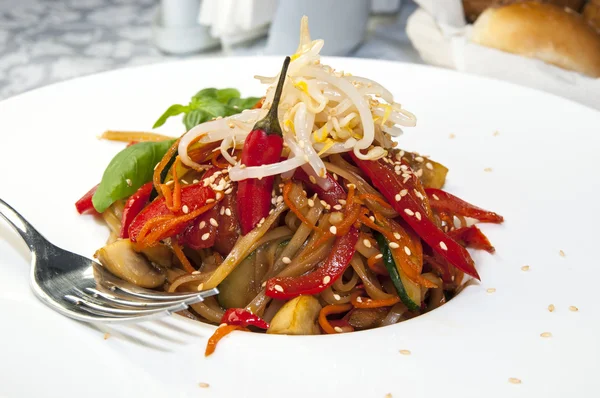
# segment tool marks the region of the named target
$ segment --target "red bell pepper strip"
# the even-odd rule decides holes
[[[438,253],[450,263],[467,274],[479,280],[479,276],[472,259],[467,250],[446,234],[425,214],[423,206],[415,193],[414,173],[404,182],[403,178],[395,173],[393,167],[381,160],[376,161],[362,160],[355,156],[353,152],[350,153],[354,161],[369,178],[374,185],[407,223],[434,251]],[[396,201],[396,195],[406,188],[407,194],[400,196],[400,200]]]
[[[437,211],[447,212],[455,215],[473,218],[483,222],[500,223],[504,220],[502,216],[490,211],[485,210],[475,206],[451,194],[439,189],[431,188],[424,189],[425,190],[430,200],[430,204],[433,209]]]
[[[237,211],[237,188],[235,183],[231,183],[233,186],[233,191],[229,194],[224,196],[223,200],[220,202],[220,206],[223,210],[223,215],[219,211],[218,224],[215,241],[213,248],[221,255],[226,256],[230,253],[234,246],[240,236],[240,226]]]
[[[75,207],[79,214],[89,213],[92,214],[98,214],[94,207],[92,202],[92,198],[96,191],[99,185],[99,184],[91,189],[75,203]]]
[[[307,173],[299,167],[294,173],[293,178],[303,182],[309,190],[318,195],[319,199],[321,199],[331,206],[339,204],[338,199],[345,199],[347,195],[341,185],[327,172],[324,178],[327,180],[324,182],[325,189],[316,183],[313,183]]]
[[[238,308],[229,308],[224,314],[221,320],[222,325],[224,323],[228,325],[236,325],[244,327],[253,326],[265,330],[269,328],[269,324],[258,316],[244,309]]]
[[[129,228],[129,237],[132,242],[136,242],[138,234],[147,222],[154,218],[162,216],[173,215],[174,213],[167,207],[165,198],[162,197],[153,201],[140,212],[134,219]],[[207,200],[215,198],[215,192],[209,187],[204,187],[202,183],[190,185],[181,188],[181,200],[182,208],[187,205],[188,214],[207,204]],[[174,236],[182,232],[190,223],[183,223],[169,231],[169,236]]]
[[[469,226],[450,231],[448,234],[450,236],[458,242],[462,244],[466,247],[470,247],[475,249],[484,250],[490,253],[495,253],[495,248],[491,244],[487,237],[483,233],[480,229],[475,226]]]
[[[277,299],[290,299],[302,295],[311,295],[320,293],[340,278],[347,268],[356,250],[355,247],[358,241],[359,233],[357,228],[353,226],[347,234],[337,237],[327,259],[323,265],[312,272],[298,277],[276,277],[268,280],[266,286],[266,296]]]
[[[246,138],[242,152],[241,163],[246,166],[260,166],[279,162],[283,146],[283,140],[281,128],[278,118],[278,107],[283,88],[290,59],[286,56],[271,107],[266,117],[257,122]],[[260,179],[246,179],[238,183],[238,212],[242,229],[244,235],[251,231],[262,219],[268,216],[271,205],[271,197],[274,180],[274,176],[268,176]]]
[[[135,218],[143,209],[148,203],[151,192],[153,188],[153,182],[148,182],[138,189],[127,201],[123,210],[120,235],[120,238],[129,238],[129,227]]]

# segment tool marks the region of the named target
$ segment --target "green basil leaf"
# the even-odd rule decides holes
[[[228,101],[228,106],[232,107],[237,110],[239,112],[243,110],[252,108],[257,104],[260,99],[259,97],[250,97],[246,98],[233,98]]]
[[[226,104],[231,100],[236,98],[240,98],[241,96],[240,92],[237,89],[233,88],[225,88],[227,89],[223,89],[217,90],[217,97],[216,97],[218,101],[224,104]]]
[[[169,117],[178,115],[182,113],[185,113],[189,111],[189,107],[178,104],[175,104],[168,108],[160,117],[155,123],[152,128],[156,128],[162,126],[166,121]]]
[[[188,131],[195,126],[211,119],[212,116],[201,109],[193,109],[184,115],[183,122],[185,126]]]
[[[219,91],[215,88],[206,88],[201,90],[192,97],[192,99],[197,98],[217,98],[217,91]]]
[[[127,147],[117,154],[111,161],[104,173],[99,186],[92,199],[93,207],[99,212],[103,212],[116,201],[130,196],[136,192],[142,185],[148,182],[152,179],[155,165],[163,158],[167,151],[173,144],[176,140],[168,140],[156,142],[143,142]]]

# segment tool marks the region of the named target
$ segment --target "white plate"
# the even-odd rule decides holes
[[[600,308],[595,301],[600,269],[597,258],[600,218],[596,207],[600,189],[595,158],[600,150],[600,113],[568,101],[529,89],[434,68],[377,61],[332,58],[324,60],[337,68],[381,81],[394,93],[398,101],[418,115],[418,128],[406,129],[401,146],[427,154],[451,168],[446,189],[472,202],[506,216],[502,226],[483,225],[498,254],[474,253],[482,283],[470,287],[444,307],[426,315],[391,327],[344,335],[303,337],[273,336],[238,332],[224,340],[208,360],[202,355],[211,328],[177,319],[121,329],[105,341],[104,332],[59,316],[38,302],[28,289],[28,255],[24,246],[5,223],[0,223],[0,348],[0,397],[62,396],[67,397],[145,396],[149,397],[248,396],[279,397],[333,396],[382,397],[391,392],[394,397],[533,397],[598,396],[600,389]],[[50,240],[63,247],[89,256],[104,243],[108,231],[89,217],[78,217],[72,204],[100,179],[105,165],[123,145],[95,139],[105,128],[147,129],[170,104],[185,101],[199,89],[208,86],[240,88],[244,95],[261,95],[261,87],[252,78],[253,74],[274,75],[280,67],[280,58],[208,59],[122,70],[50,86],[0,103],[2,198],[12,204]],[[180,123],[174,121],[161,130],[175,134],[183,132]],[[522,379],[522,385],[510,384],[512,377]],[[552,338],[539,337],[542,332],[552,332]],[[400,355],[399,349],[411,350],[411,355]],[[210,388],[200,389],[199,382],[210,383]],[[521,271],[522,265],[530,265],[530,272]],[[556,305],[553,314],[547,310],[549,304]],[[580,312],[568,311],[573,304]]]

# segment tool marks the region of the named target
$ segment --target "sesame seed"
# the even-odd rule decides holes
[[[400,191],[400,194],[402,197],[407,195],[408,194],[408,190],[406,189],[404,189]]]
[[[414,176],[421,177],[423,175],[423,171],[424,170],[421,169],[417,170],[414,174],[416,175]]]
[[[211,225],[216,227],[218,226],[218,222],[213,218],[209,218],[211,219],[209,221]]]
[[[372,246],[371,242],[367,239],[364,239],[363,242],[364,246],[368,247],[366,248],[371,248]]]
[[[424,160],[424,158],[420,156],[419,156],[415,158],[415,161],[419,162],[423,162]]]
[[[403,350],[399,350],[400,354],[405,355],[411,355],[411,351],[406,349],[401,349]]]
[[[350,190],[350,188],[355,189],[356,189],[356,185],[352,183],[348,184],[347,185],[347,186]]]
[[[288,257],[282,257],[282,262],[285,264],[290,264],[292,262],[290,258]]]
[[[209,236],[210,238],[210,233],[208,232],[206,233],[204,233],[201,238],[201,240],[205,241],[208,240]]]
[[[362,303],[363,302],[362,297],[361,298],[360,296],[356,298],[356,301],[360,303]]]
[[[415,217],[418,219],[416,220],[421,220],[421,216],[420,212],[416,212],[415,215]]]
[[[433,170],[433,166],[432,163],[428,162],[426,164],[427,169],[432,170]]]
[[[315,204],[313,199],[308,199],[307,202],[309,207],[314,207]]]
[[[496,292],[496,289],[494,288],[489,288],[485,291],[488,293],[492,293]]]
[[[201,221],[199,225],[199,228],[202,229],[206,226],[206,222],[205,221]]]
[[[409,248],[406,246],[404,246],[404,250],[407,255],[409,256],[411,255],[411,251],[410,248]]]
[[[432,196],[434,200],[439,200],[439,197],[435,194],[432,195]]]
[[[385,398],[393,398],[391,393],[387,393],[385,396]]]
[[[404,211],[407,215],[412,216],[414,215],[414,212],[412,210],[408,209],[404,209]]]
[[[206,200],[207,205],[208,204],[216,202],[215,201],[215,199],[210,198]]]
[[[375,222],[375,220],[374,216],[369,216],[369,219],[373,222]]]
[[[491,172],[492,170],[492,168],[488,167],[483,169],[485,170],[483,171],[487,172]]]
[[[400,247],[398,243],[394,242],[390,242],[389,245],[390,248],[395,249],[399,248]]]
[[[496,130],[493,134],[493,136],[498,136],[500,133],[497,131]]]
[[[200,180],[194,179],[192,183],[195,184],[197,184],[199,181]]]
[[[400,201],[402,197],[401,196],[400,194],[396,194],[395,196],[395,200],[398,201]]]
[[[329,205],[323,200],[318,201],[320,202],[322,206],[326,207]]]
[[[283,292],[285,290],[281,287],[283,286],[278,285],[274,285],[274,289],[279,292]]]
[[[447,245],[442,241],[440,241],[439,245],[441,249],[446,250],[448,250]]]
[[[529,265],[525,265],[521,267],[521,270],[524,271],[528,271],[530,270],[530,266]]]
[[[200,384],[199,382],[199,387],[202,388],[208,388],[211,386],[208,383],[202,382]]]
[[[187,205],[183,205],[182,207],[182,211],[185,215],[186,214],[189,212],[189,209]]]
[[[316,184],[316,179],[315,177],[311,175],[310,177],[309,175],[309,179],[311,183]]]
[[[266,281],[262,283],[261,286],[261,287],[265,287],[266,285]]]
[[[342,209],[342,206],[338,204],[336,205],[335,206],[334,204],[333,209],[338,210],[338,211]]]
[[[335,235],[337,232],[337,228],[335,226],[331,226],[329,229],[330,232]]]
[[[283,195],[282,197],[281,195],[276,198],[276,203],[278,203],[278,204],[283,202],[284,200]]]
[[[384,256],[381,254],[382,253],[378,254],[375,256],[375,259],[380,259]]]
[[[346,200],[342,199],[339,199],[338,201],[342,206],[345,205],[346,205]]]
[[[569,306],[569,310],[573,312],[575,312],[579,311],[578,307],[574,306]]]
[[[110,333],[106,332],[108,333],[105,333],[103,337],[105,339],[103,340],[107,340],[110,336]]]
[[[222,206],[219,212],[220,215],[224,215],[225,211],[225,208],[223,207]]]
[[[193,271],[192,273],[193,275],[197,275],[200,274],[200,271]]]
[[[552,333],[550,332],[544,332],[539,335],[541,336],[539,337],[546,338],[552,337]]]
[[[223,196],[224,195],[220,192],[217,192],[216,197],[217,200],[220,200]]]
[[[341,327],[337,326],[334,327],[335,332],[340,333],[344,332],[343,331],[343,329]]]
[[[456,137],[455,134],[451,134],[453,133],[449,134],[449,138],[452,139],[454,139]]]
[[[338,294],[333,294],[334,299],[337,301],[339,301],[341,298],[342,297]]]
[[[398,232],[394,232],[393,234],[394,238],[399,240],[400,238],[401,240],[401,236]]]
[[[561,257],[565,257],[566,254],[565,253],[562,249],[561,251],[560,249],[559,254]]]
[[[225,214],[228,216],[231,216],[232,214],[231,210],[230,208],[226,208],[225,210]]]
[[[331,281],[331,277],[327,275],[327,276],[324,277],[322,281],[322,282],[325,286],[327,284]]]
[[[130,188],[132,185],[132,181],[130,179],[126,179],[126,183]]]
[[[205,284],[201,283],[197,286],[197,290],[200,291],[202,291],[204,287],[204,285]]]
[[[517,378],[512,377],[508,379],[509,382],[513,384],[521,384],[522,382],[521,380]]]
[[[549,304],[547,308],[549,312],[554,312],[555,310],[555,306],[553,304]]]

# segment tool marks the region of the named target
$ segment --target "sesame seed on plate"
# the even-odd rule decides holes
[[[440,241],[439,245],[441,249],[446,250],[448,250],[447,245],[442,241]]]
[[[493,136],[498,136],[500,133],[497,131],[496,130],[493,134]]]
[[[550,332],[544,332],[540,334],[540,337],[544,338],[548,338],[552,337],[552,333]]]
[[[406,355],[411,355],[411,351],[406,349],[402,349],[398,351],[401,353],[399,354]]]
[[[372,246],[371,241],[370,243],[369,239],[364,239],[363,242],[364,246],[368,248],[371,248]]]
[[[454,139],[456,137],[455,134],[451,134],[453,133],[449,134],[449,138],[452,139]]]
[[[327,284],[331,281],[331,277],[327,275],[323,278],[322,283],[326,285]]]
[[[569,306],[569,310],[573,312],[575,312],[579,311],[578,307],[574,306]]]
[[[399,248],[400,247],[398,243],[394,242],[390,242],[389,245],[390,248],[395,249]]]
[[[512,377],[507,380],[512,384],[520,384],[522,383],[521,379]]]
[[[392,398],[392,394],[391,393],[387,393],[385,396],[385,398]]]
[[[339,333],[343,333],[343,329],[341,327],[337,326],[334,327],[335,332]]]
[[[561,257],[565,257],[566,255],[564,251],[562,249],[561,251],[560,249],[559,254]]]
[[[278,285],[274,285],[274,289],[279,292],[283,292],[285,290],[281,287],[283,286]]]
[[[554,304],[549,304],[547,308],[549,312],[553,312],[555,311],[555,307]]]
[[[209,383],[201,382],[199,384],[200,389],[201,388],[208,388],[210,387]]]
[[[530,266],[529,265],[525,265],[521,267],[521,270],[524,271],[528,271],[530,270]]]
[[[492,293],[496,292],[496,288],[489,288],[487,289],[486,290],[487,293]]]
[[[288,257],[282,257],[282,262],[285,264],[290,264],[292,262],[290,258]]]
[[[103,340],[107,340],[110,336],[110,333],[106,332],[108,333],[105,333],[103,337],[105,339]]]
[[[414,212],[411,210],[407,208],[408,209],[404,209],[404,211],[407,215],[412,216],[414,215]]]
[[[483,169],[485,170],[483,171],[487,172],[491,172],[492,170],[492,168],[488,167]]]
[[[335,226],[331,226],[329,229],[330,232],[335,235],[337,232],[337,228]]]

